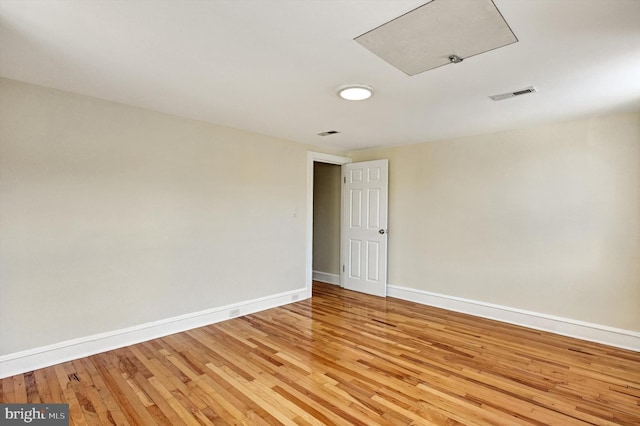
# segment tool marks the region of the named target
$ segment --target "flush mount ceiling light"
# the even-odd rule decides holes
[[[413,10],[355,38],[355,41],[382,59],[410,76],[450,63],[458,64],[464,59],[517,42],[518,40],[492,0],[433,0]]]
[[[358,101],[365,100],[371,97],[374,92],[373,87],[363,84],[355,84],[342,86],[338,89],[338,95],[343,99],[353,101]]]

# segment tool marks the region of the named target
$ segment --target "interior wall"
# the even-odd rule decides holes
[[[389,284],[516,308],[635,331],[640,330],[640,148],[640,113],[607,116],[501,133],[377,150],[352,152],[354,162],[386,158],[390,161],[389,236]]]
[[[4,79],[0,81],[0,355],[142,324],[305,287],[307,146],[248,132],[226,128]]]
[[[313,195],[314,199],[313,214],[313,271],[336,275],[340,275],[340,230],[341,196],[340,186],[341,174],[341,166],[333,164],[314,162],[314,182]]]

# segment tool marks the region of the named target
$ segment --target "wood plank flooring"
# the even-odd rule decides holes
[[[0,402],[70,403],[71,425],[152,425],[156,424],[253,425],[547,425],[615,424],[640,426],[640,353],[623,350],[397,300],[372,297],[316,282],[312,299],[0,380]]]

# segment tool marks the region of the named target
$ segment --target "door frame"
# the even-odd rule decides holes
[[[306,240],[307,244],[306,249],[306,266],[305,289],[308,297],[311,297],[312,287],[313,250],[313,196],[314,174],[314,162],[342,165],[351,163],[353,159],[346,157],[309,151],[307,153],[307,213],[306,230],[307,236]],[[340,185],[341,197],[341,215],[342,217],[343,189],[343,185]],[[340,275],[342,282],[342,271]]]

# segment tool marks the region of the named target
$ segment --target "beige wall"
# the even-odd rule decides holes
[[[389,253],[389,284],[486,302],[636,331],[640,330],[640,113],[610,116],[495,134],[379,150],[352,153],[354,161],[390,158]]]
[[[341,194],[340,189],[341,169],[339,165],[315,162],[314,167],[314,176],[313,249],[313,271],[339,275],[340,271],[340,230]]]
[[[0,355],[203,310],[305,287],[307,148],[303,145],[3,79],[0,83]]]
[[[272,138],[7,80],[0,78],[0,355],[145,323],[303,287],[305,275],[306,146]],[[376,151],[352,153],[355,161],[390,158],[390,283],[633,330],[640,328],[640,113],[606,117],[518,131]]]

